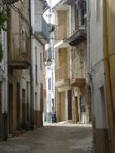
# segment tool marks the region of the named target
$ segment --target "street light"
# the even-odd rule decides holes
[[[51,66],[52,62],[51,58],[50,60],[49,58],[45,63],[46,66]]]

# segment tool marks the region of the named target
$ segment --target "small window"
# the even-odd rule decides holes
[[[37,47],[35,47],[35,76],[36,84],[38,84],[38,69],[37,58],[38,60],[37,55]]]
[[[42,53],[40,53],[40,68],[42,71]]]
[[[21,33],[21,44],[22,48],[21,46],[21,51],[24,52],[26,51],[26,35],[25,30],[22,30]]]
[[[51,78],[49,78],[48,81],[48,90],[51,90]]]
[[[37,92],[35,92],[35,108],[37,108],[38,98],[37,96]]]

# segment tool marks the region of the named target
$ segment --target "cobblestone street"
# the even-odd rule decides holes
[[[81,125],[77,125],[71,124],[63,123],[61,124],[47,125],[44,127],[43,128],[28,132],[18,137],[12,138],[10,139],[6,142],[1,142],[0,145],[0,153],[27,153],[25,152],[32,153],[89,153],[91,149],[92,145],[91,143],[92,141],[92,131],[90,126],[88,125],[85,126],[85,127]]]

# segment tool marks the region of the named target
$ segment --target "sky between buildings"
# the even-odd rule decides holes
[[[48,4],[51,5],[52,8],[54,6],[60,1],[62,0],[47,0]]]

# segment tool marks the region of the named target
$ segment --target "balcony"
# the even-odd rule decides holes
[[[40,15],[38,21],[39,22],[38,25],[40,26],[35,25],[37,26],[35,29],[35,33],[34,33],[37,38],[44,44],[45,44],[49,42],[50,34],[49,29],[50,31],[49,26],[46,22],[42,15]]]
[[[65,85],[69,83],[69,78],[70,78],[68,66],[67,64],[64,65],[56,69],[56,75],[55,73],[56,77],[56,86],[61,86]]]
[[[72,74],[71,85],[74,86],[79,87],[83,87],[84,86],[86,82],[86,78],[85,67],[86,66],[82,65],[81,64],[78,57],[74,59],[73,58],[72,65]]]
[[[9,68],[14,69],[27,69],[30,65],[30,40],[28,36],[26,36],[25,40],[20,40],[19,38],[19,34],[14,34],[12,38],[11,44],[10,44],[9,48],[8,63]]]
[[[81,87],[85,86],[86,82],[86,79],[84,78],[75,78],[77,79],[73,79],[71,82],[71,86],[76,87]]]
[[[79,29],[74,32],[66,41],[68,43],[72,46],[76,46],[82,42],[85,41],[87,36],[86,35],[86,29],[85,28],[83,29]]]
[[[55,33],[57,41],[58,40],[62,40],[66,39],[68,35],[67,30],[67,29],[64,25],[60,25],[58,26],[57,27]]]

